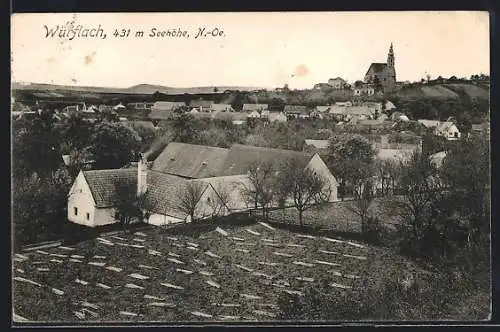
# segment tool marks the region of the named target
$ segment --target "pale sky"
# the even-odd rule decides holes
[[[351,82],[362,79],[371,62],[386,62],[389,45],[394,44],[397,81],[418,80],[428,73],[433,77],[468,76],[478,73],[489,74],[489,17],[487,12],[279,12],[273,13],[82,13],[76,14],[54,13],[13,14],[11,23],[12,81],[91,86],[126,87],[143,83],[177,87],[206,86],[249,86],[273,88],[283,86],[286,82],[292,88],[310,88],[315,84],[339,76]],[[88,28],[102,26],[107,35],[106,39],[86,38],[45,38],[46,32],[44,25],[53,28],[72,20]],[[188,31],[190,38],[148,38],[151,28],[165,30],[178,28]],[[199,27],[205,26],[207,31],[217,27],[224,31],[225,36],[194,39]],[[130,38],[113,38],[115,28],[131,29]],[[136,30],[144,30],[144,38],[133,38]]]

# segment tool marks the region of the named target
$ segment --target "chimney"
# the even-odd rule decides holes
[[[147,192],[147,159],[145,155],[141,154],[139,156],[138,166],[137,183],[137,196],[139,196]]]

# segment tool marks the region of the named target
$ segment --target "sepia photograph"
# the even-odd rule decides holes
[[[12,325],[77,325],[117,323],[212,324],[268,323],[419,322],[487,321],[491,319],[490,19],[487,11],[363,11],[354,12],[26,13],[11,15],[11,285]]]

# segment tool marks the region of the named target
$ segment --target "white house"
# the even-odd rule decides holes
[[[456,125],[452,122],[448,121],[443,121],[445,122],[442,122],[436,127],[435,131],[435,135],[441,136],[446,138],[448,140],[456,140],[460,138],[461,134]]]
[[[257,111],[255,110],[251,112],[247,115],[247,118],[260,118],[260,113]]]
[[[131,193],[144,194],[150,215],[146,222],[158,226],[175,223],[190,222],[190,216],[179,207],[181,200],[187,189],[191,184],[187,179],[147,169],[145,161],[139,161],[137,168],[83,171],[79,173],[70,191],[68,199],[68,220],[81,225],[92,227],[101,226],[116,223],[116,207],[120,200],[119,188],[129,188]],[[210,201],[210,197],[215,197],[211,184],[199,184],[202,193],[195,210],[195,219],[204,219],[210,217],[214,214],[214,205]]]
[[[135,186],[137,179],[137,169],[111,169],[109,170],[102,170],[80,171],[73,184],[68,196],[67,216],[69,221],[79,224],[92,227],[111,224],[116,222],[115,217],[115,206],[119,199],[117,192],[117,185]]]

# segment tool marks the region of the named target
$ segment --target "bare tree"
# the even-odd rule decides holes
[[[348,205],[348,209],[360,217],[361,221],[361,233],[364,234],[368,231],[368,225],[367,225],[369,214],[369,209],[372,203],[374,198],[373,191],[373,182],[371,178],[367,178],[359,181],[354,191],[354,200],[351,205]]]
[[[400,169],[400,163],[394,160],[376,160],[375,165],[376,173],[380,182],[381,195],[385,196],[388,195],[392,192],[393,193],[396,187],[399,175]]]
[[[278,174],[278,183],[281,188],[277,191],[284,196],[280,199],[286,199],[290,198],[293,200],[294,206],[297,209],[299,217],[299,224],[303,227],[303,213],[314,205],[326,202],[328,201],[330,194],[330,187],[325,179],[321,176],[317,174],[312,170],[306,167],[298,159],[294,158],[286,164],[282,165],[283,171]]]
[[[225,211],[229,212],[231,208],[231,195],[226,185],[219,185],[215,186],[210,198],[209,205],[211,207],[213,216],[218,216],[225,213],[223,212]]]
[[[198,182],[188,181],[183,188],[180,188],[178,193],[179,197],[179,201],[177,207],[180,211],[184,213],[190,217],[191,221],[195,221],[195,215],[196,209],[201,198],[206,189],[206,186]]]
[[[243,194],[253,201],[254,206],[256,210],[260,205],[262,208],[263,216],[267,218],[269,206],[272,202],[274,197],[275,181],[274,175],[275,173],[275,168],[273,164],[268,162],[254,162],[249,165],[248,170],[248,176],[251,186],[245,186],[244,189]]]

